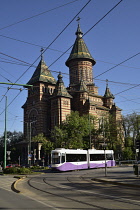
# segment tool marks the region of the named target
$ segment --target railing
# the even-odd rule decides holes
[[[119,165],[129,164],[133,164],[137,162],[136,160],[125,160],[121,161],[116,161],[116,164]]]

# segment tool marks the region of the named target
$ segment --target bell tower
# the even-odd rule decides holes
[[[93,84],[93,79],[92,68],[95,64],[96,63],[94,59],[91,55],[82,37],[83,33],[81,30],[79,22],[78,21],[78,25],[77,30],[75,34],[76,35],[76,39],[69,57],[66,62],[66,66],[70,67],[69,68],[70,78],[70,86],[79,84],[81,80],[81,76],[82,78],[82,79],[85,83],[86,84]]]

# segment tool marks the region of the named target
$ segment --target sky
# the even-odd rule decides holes
[[[122,109],[123,116],[135,113],[140,114],[140,53],[139,45],[140,41],[140,0],[110,0],[51,0],[0,0],[0,77],[0,82],[11,83],[26,84],[29,80],[34,72],[40,60],[40,51],[42,46],[45,50],[44,55],[44,60],[51,71],[53,76],[57,79],[58,71],[62,73],[65,86],[68,87],[69,83],[69,70],[65,63],[72,49],[68,50],[74,43],[76,38],[75,34],[77,27],[77,17],[80,16],[80,27],[84,35],[83,38],[91,54],[96,61],[96,65],[93,68],[93,76],[95,85],[99,87],[99,95],[104,95],[106,86],[106,80],[108,80],[108,85],[112,93],[115,97],[114,101],[118,107]],[[7,97],[7,130],[12,132],[15,131],[23,131],[23,111],[22,106],[25,102],[27,97],[27,90],[20,86],[12,86],[4,84],[0,84],[0,136],[2,136],[5,128],[5,106]],[[115,9],[111,9],[116,5]]]

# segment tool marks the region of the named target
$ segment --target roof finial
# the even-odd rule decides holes
[[[108,79],[106,79],[106,88],[108,88]]]
[[[78,24],[80,23],[80,19],[81,19],[78,15],[76,22],[77,20]]]
[[[43,58],[43,54],[44,48],[42,47],[40,51],[41,53],[41,61]]]
[[[80,19],[82,18],[79,17],[78,16],[76,22],[77,20],[78,24],[77,30],[75,34],[77,35],[77,37],[81,38],[83,34],[83,33],[80,28]]]

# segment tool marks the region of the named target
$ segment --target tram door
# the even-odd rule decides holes
[[[61,163],[65,163],[66,161],[66,154],[65,153],[61,153]]]

